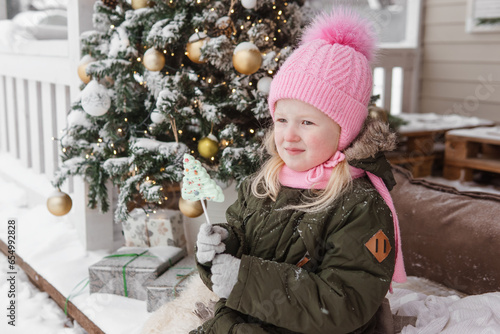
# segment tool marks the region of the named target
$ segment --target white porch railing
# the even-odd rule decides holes
[[[7,163],[0,162],[0,173],[39,195],[39,200],[45,200],[52,190],[49,182],[60,163],[58,143],[51,138],[59,138],[62,129],[66,127],[66,118],[71,102],[78,96],[80,81],[77,75],[77,66],[80,59],[79,37],[81,32],[91,29],[91,19],[94,0],[68,1],[68,39],[66,52],[55,54],[49,50],[37,48],[40,52],[13,54],[0,51],[0,155]],[[417,103],[418,65],[417,51],[412,49],[383,49],[374,68],[383,68],[383,84],[376,86],[374,92],[382,95],[381,105],[389,110],[393,99],[400,99],[402,112],[415,112]],[[74,178],[61,189],[71,195],[74,206],[68,217],[74,224],[86,249],[114,249],[113,222],[112,210],[106,214],[101,214],[94,210],[87,209],[87,196],[88,188],[81,179]],[[402,76],[402,85],[399,90],[393,88],[392,73],[394,68],[401,68]],[[22,177],[28,173],[38,180]],[[109,187],[109,199],[113,198],[112,187]],[[395,96],[393,91],[398,91],[400,96]]]
[[[0,174],[27,189],[31,196],[30,204],[43,204],[53,190],[50,181],[61,162],[59,154],[59,146],[56,140],[66,126],[66,118],[72,100],[76,99],[81,83],[77,75],[77,68],[80,58],[80,34],[92,28],[92,17],[94,0],[68,1],[68,41],[30,41],[30,45],[17,53],[0,50],[0,158]],[[73,223],[86,249],[113,249],[114,244],[112,212],[105,214],[87,208],[87,196],[88,188],[80,178],[71,179],[62,189],[72,197],[73,207],[67,218]],[[5,0],[0,5],[0,12],[5,12]],[[110,186],[109,197],[113,196]]]
[[[374,85],[373,94],[380,94],[381,97],[377,104],[385,109],[389,110],[392,114],[407,113],[418,113],[418,107],[419,78],[420,68],[420,59],[419,50],[410,48],[404,49],[381,49],[377,61],[373,64],[374,74]]]
[[[1,116],[2,129],[0,143],[3,152],[8,152],[13,156],[19,159],[23,167],[30,168],[38,174],[52,175],[58,166],[58,150],[57,143],[52,138],[58,138],[58,132],[66,126],[66,115],[70,105],[70,83],[69,76],[70,70],[69,57],[52,56],[0,54],[0,61],[7,65],[0,74],[0,101],[4,101],[1,106],[4,111]]]

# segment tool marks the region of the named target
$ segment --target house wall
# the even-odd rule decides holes
[[[425,0],[424,5],[422,45],[421,83],[419,112],[432,112],[442,114],[452,113],[489,119],[500,123],[500,32],[480,33],[466,33],[467,0]]]

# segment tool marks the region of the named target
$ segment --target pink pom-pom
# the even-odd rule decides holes
[[[317,16],[309,26],[305,30],[301,40],[302,45],[313,40],[320,39],[324,40],[330,44],[340,44],[350,47],[363,54],[370,62],[374,57],[376,46],[376,37],[373,25],[367,19],[363,18],[358,13],[346,8],[340,7],[328,14],[324,13]]]

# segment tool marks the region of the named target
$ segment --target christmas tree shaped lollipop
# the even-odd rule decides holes
[[[184,173],[182,191],[182,198],[186,200],[195,201],[201,201],[208,225],[210,222],[204,202],[205,200],[209,200],[219,202],[224,202],[224,196],[222,190],[209,175],[199,161],[189,154],[185,154],[183,159]]]

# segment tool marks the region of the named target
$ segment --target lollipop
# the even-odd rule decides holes
[[[204,202],[205,200],[209,200],[217,202],[224,202],[224,196],[221,188],[212,180],[204,167],[202,167],[201,163],[192,156],[188,154],[184,154],[183,162],[184,166],[184,173],[182,191],[182,198],[186,200],[195,201],[200,200],[208,223],[210,224],[210,222]]]

